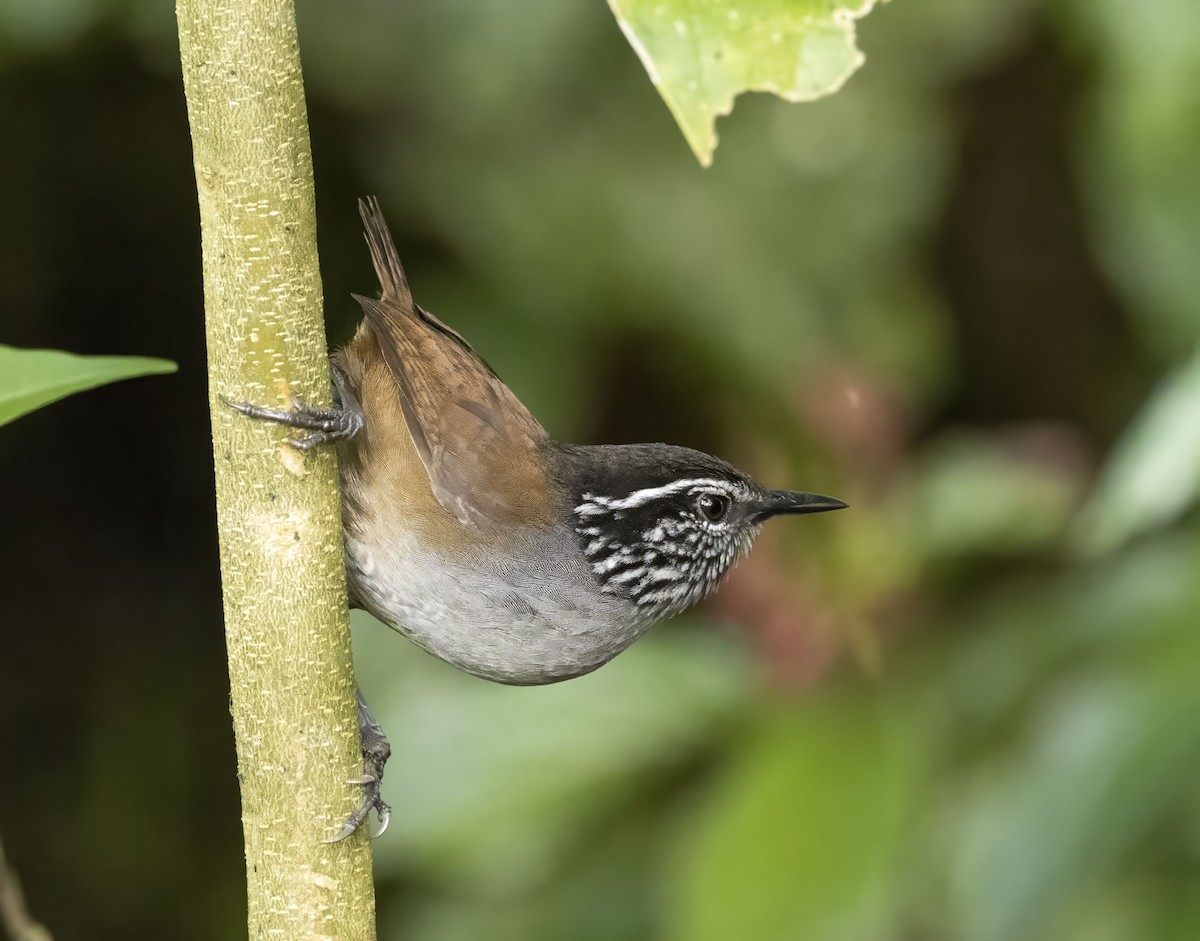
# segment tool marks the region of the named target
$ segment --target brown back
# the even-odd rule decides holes
[[[359,203],[367,240],[383,292],[378,300],[355,295],[393,380],[406,425],[438,503],[460,523],[482,527],[550,524],[549,487],[541,453],[549,438],[540,424],[458,333],[415,304],[392,239],[375,200]]]

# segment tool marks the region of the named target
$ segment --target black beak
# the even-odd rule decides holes
[[[752,515],[755,521],[761,521],[773,516],[787,514],[804,514],[822,512],[846,508],[847,504],[835,498],[807,492],[785,491],[767,491],[760,500]]]

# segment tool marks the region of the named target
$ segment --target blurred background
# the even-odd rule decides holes
[[[375,289],[354,198],[379,194],[420,302],[465,333],[556,436],[580,442],[666,440],[719,452],[768,482],[838,495],[850,511],[770,525],[754,554],[700,613],[669,623],[598,674],[552,688],[506,690],[457,674],[366,618],[354,623],[360,678],[395,747],[384,792],[397,811],[376,852],[381,938],[417,941],[775,941],[1103,941],[1200,938],[1200,519],[1191,507],[1200,479],[1200,372],[1195,254],[1200,238],[1200,10],[1192,0],[895,0],[860,24],[867,64],[835,97],[802,107],[751,94],[722,122],[714,168],[701,171],[604,3],[299,2],[330,342],[345,342],[359,314],[348,293]],[[181,372],[84,393],[0,429],[0,832],[33,909],[58,938],[234,938],[245,934],[243,858],[219,594],[205,383],[197,209],[171,5],[107,0],[6,0],[0,7],[0,343],[170,357]]]

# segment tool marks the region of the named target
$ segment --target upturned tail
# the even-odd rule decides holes
[[[370,250],[372,262],[381,286],[381,301],[397,303],[402,309],[410,313],[415,311],[410,288],[394,242],[383,216],[377,198],[372,196],[357,203],[364,226],[364,235]]]

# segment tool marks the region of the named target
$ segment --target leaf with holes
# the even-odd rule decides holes
[[[82,356],[54,350],[27,350],[0,345],[0,426],[38,408],[78,392],[119,380],[153,374],[171,373],[176,370],[175,364],[165,360],[140,357],[105,356]]]
[[[732,111],[735,96],[745,91],[769,91],[791,102],[810,101],[835,92],[865,60],[855,43],[855,21],[871,11],[877,0],[864,0],[856,7],[828,0],[608,0],[618,22],[668,106],[701,164],[709,166],[717,143],[715,119]]]

